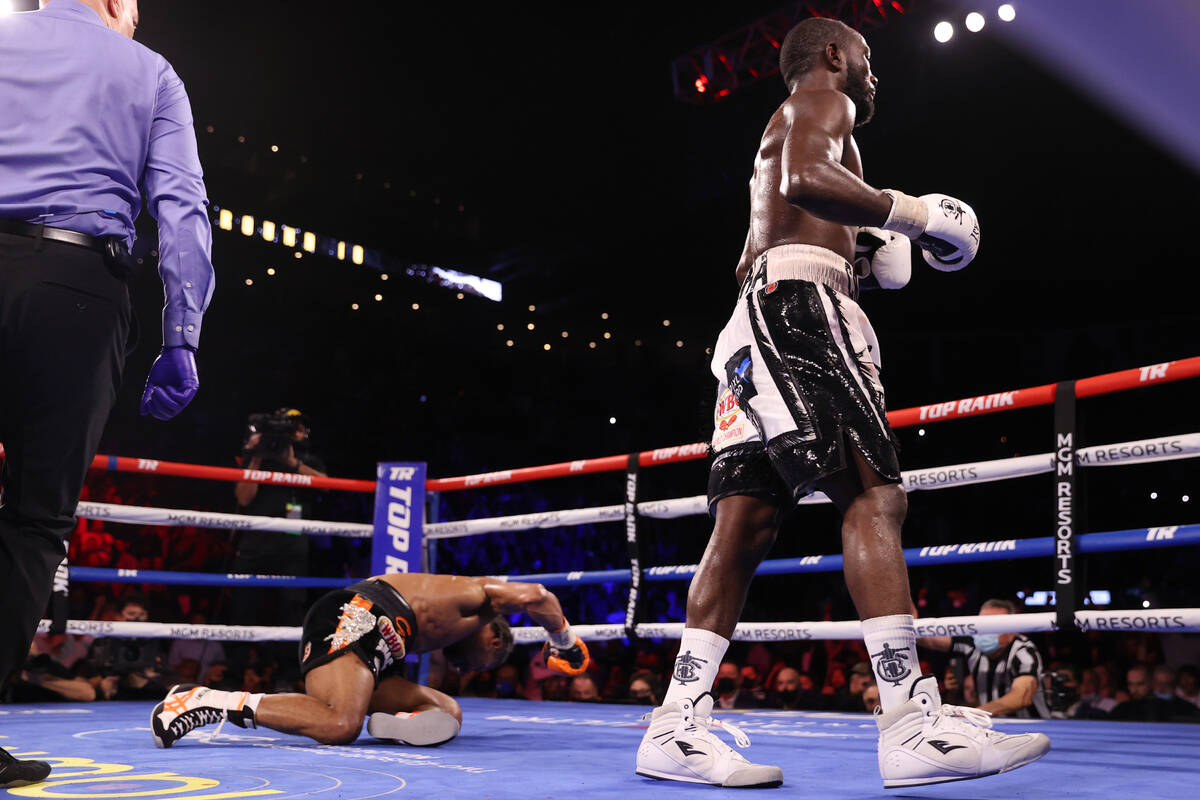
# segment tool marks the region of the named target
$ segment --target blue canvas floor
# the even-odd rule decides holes
[[[198,730],[165,751],[154,747],[148,729],[151,703],[115,703],[0,706],[0,745],[17,755],[47,759],[56,767],[47,783],[0,792],[0,797],[107,798],[135,797],[168,800],[221,800],[244,797],[361,800],[386,797],[561,798],[746,798],[747,791],[646,780],[633,773],[634,755],[642,734],[644,707],[494,700],[463,699],[465,723],[459,738],[439,748],[409,748],[376,741],[365,734],[351,746],[331,747],[264,729],[244,730],[227,725],[218,739],[210,740],[211,727]],[[1037,730],[1050,735],[1054,749],[1041,761],[1010,773],[972,781],[884,791],[877,773],[875,725],[867,715],[766,712],[726,712],[753,740],[746,754],[753,761],[781,765],[786,776],[783,788],[748,792],[750,796],[824,798],[1099,798],[1174,798],[1191,796],[1200,777],[1200,725],[1049,721],[998,721],[1000,730]]]

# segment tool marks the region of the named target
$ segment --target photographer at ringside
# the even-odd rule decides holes
[[[249,419],[240,462],[244,469],[300,474],[326,478],[324,461],[312,452],[309,445],[310,426],[306,417],[299,410],[284,408],[269,414],[252,414]],[[263,574],[305,576],[309,574],[309,543],[307,535],[267,531],[242,531],[238,537],[236,553],[229,571],[239,574]],[[231,625],[301,625],[307,605],[305,589],[255,587],[232,590],[227,620]],[[305,519],[311,512],[313,492],[293,485],[262,484],[242,480],[234,486],[238,514]]]

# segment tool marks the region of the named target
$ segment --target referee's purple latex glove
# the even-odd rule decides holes
[[[191,401],[200,386],[193,350],[186,346],[164,347],[150,369],[139,410],[143,416],[149,414],[160,420],[168,420],[175,416]]]

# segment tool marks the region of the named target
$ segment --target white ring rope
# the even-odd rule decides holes
[[[146,622],[68,620],[66,628],[68,634],[124,638],[162,638],[227,641],[300,641],[301,627],[202,625]],[[1075,612],[1076,623],[1082,631],[1200,632],[1200,607],[1144,610],[1088,610]],[[1053,612],[1007,615],[965,616],[916,619],[917,637],[952,636],[984,634],[1049,632],[1058,630]],[[862,638],[860,621],[740,623],[731,638],[736,641],[855,640]],[[626,635],[624,625],[581,625],[570,628],[583,640],[592,641],[623,639]],[[680,639],[685,623],[644,623],[636,627],[638,637]],[[514,639],[517,644],[535,644],[545,641],[546,631],[539,627],[530,626],[513,629]],[[40,620],[39,633],[49,632],[50,620]]]
[[[141,525],[184,526],[219,529],[274,531],[310,535],[330,535],[357,538],[371,538],[375,528],[370,524],[294,519],[189,510],[130,506],[93,502],[79,502],[77,517]],[[520,531],[624,520],[624,505],[605,506],[441,523],[427,523],[424,527],[425,539],[447,539],[501,531]],[[937,489],[1027,476],[1053,471],[1054,453],[906,471],[902,474],[907,491]],[[1076,453],[1077,464],[1088,467],[1173,460],[1200,456],[1200,433],[1188,434],[1081,448]],[[707,514],[707,498],[703,495],[689,497],[638,503],[639,514],[646,517],[664,519]],[[814,493],[799,502],[805,504],[825,503],[829,501],[822,493]]]
[[[624,505],[607,506],[430,524],[424,526],[425,539],[447,539],[503,531],[519,531],[624,520]],[[1050,472],[1054,469],[1054,453],[1035,455],[907,471],[903,472],[903,483],[907,491],[929,490],[1009,479]],[[1200,456],[1200,432],[1173,436],[1080,448],[1076,451],[1076,464],[1087,467],[1174,460]],[[690,497],[638,503],[639,513],[645,517],[665,519],[707,514],[707,498],[703,495]],[[830,502],[822,493],[815,493],[800,501],[800,505]]]
[[[271,531],[311,535],[329,535],[358,538],[371,538],[375,527],[369,524],[283,518],[188,510],[140,507],[81,501],[78,505],[76,516],[89,519],[99,519],[114,522],[146,525],[183,526],[223,529]]]

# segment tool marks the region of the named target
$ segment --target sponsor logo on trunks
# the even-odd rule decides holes
[[[952,415],[961,415],[1007,407],[1014,406],[1016,390],[1007,392],[992,394],[920,407],[920,420],[943,418]]]
[[[700,678],[696,671],[700,666],[709,662],[705,659],[702,659],[692,656],[689,650],[684,653],[677,656],[673,674],[673,678],[683,684],[694,682]]]
[[[397,631],[390,618],[381,615],[378,620],[377,627],[381,635],[382,640],[385,642],[392,655],[397,658],[404,658],[406,651],[404,640]],[[406,623],[404,627],[408,627]]]
[[[875,672],[879,677],[892,682],[894,686],[901,686],[903,679],[911,675],[912,671],[906,661],[910,658],[906,653],[910,648],[906,647],[900,648],[891,648],[889,644],[885,642],[880,652],[870,655],[871,659],[875,659]]]
[[[776,290],[778,286],[778,282],[773,282],[768,284],[764,291],[764,294],[772,294]]]
[[[944,556],[1013,551],[1017,550],[1016,540],[1002,540],[998,541],[922,547],[919,554],[922,557],[944,557]]]

